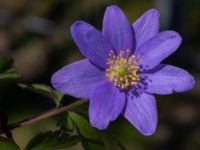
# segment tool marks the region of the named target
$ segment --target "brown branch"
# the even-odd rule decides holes
[[[88,102],[88,100],[80,100],[78,101],[66,106],[55,108],[52,109],[46,112],[44,112],[42,113],[31,117],[15,123],[8,124],[7,128],[8,130],[9,131],[14,129],[20,127],[26,126],[37,122],[48,118],[58,114],[64,112],[71,110],[76,107],[84,103]]]

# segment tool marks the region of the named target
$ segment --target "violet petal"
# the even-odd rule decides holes
[[[155,99],[153,95],[148,94],[144,93],[137,95],[135,95],[130,92],[129,93],[127,97],[127,102],[124,113],[125,118],[142,133],[147,136],[150,135],[152,135],[155,131],[157,124],[158,117],[157,116],[157,108]]]
[[[136,51],[137,51],[137,47],[138,48],[149,39],[159,32],[159,21],[160,13],[155,9],[151,9],[147,11],[142,15],[142,16],[133,23],[133,29],[135,34],[136,44]]]
[[[109,122],[115,120],[123,110],[124,109],[125,101],[125,94],[124,92],[120,92],[120,90],[114,86],[112,85],[114,84],[106,80],[99,83],[95,86],[93,91],[91,97],[90,103],[89,110],[90,121],[92,125],[93,126],[99,129],[104,129],[108,126]]]
[[[89,97],[90,99],[90,94],[92,89],[95,84],[103,80],[104,78],[104,73],[86,59],[84,59],[71,64],[64,67],[55,73],[52,77],[51,81],[54,88],[64,93],[75,97],[88,99]]]
[[[116,54],[119,54],[120,50],[125,50],[129,49],[132,50],[134,45],[134,37],[133,30],[131,24],[123,12],[120,8],[114,5],[114,6],[107,7],[107,8],[104,15],[103,24],[103,34],[108,40],[109,41],[116,52]]]
[[[157,67],[145,74],[147,77],[147,87],[149,87],[145,90],[150,93],[163,94],[170,94],[174,92],[183,92],[193,88],[195,82],[192,76],[186,71],[180,68],[174,66],[162,64],[161,64],[157,66]]]
[[[151,69],[157,65],[163,60],[170,55],[178,48],[181,43],[182,40],[180,36],[177,32],[171,31],[167,31],[156,34],[154,37],[151,38],[145,43],[140,46],[138,50],[140,53],[142,62],[139,62],[139,66],[141,64],[146,69]]]
[[[93,63],[101,68],[106,68],[107,66],[106,62],[107,62],[108,55],[109,51],[113,49],[107,41],[99,31],[92,26],[82,21],[77,21],[72,25],[71,29],[71,33],[73,37],[73,38],[83,55],[89,59]]]

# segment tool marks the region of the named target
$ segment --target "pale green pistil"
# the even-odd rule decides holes
[[[123,76],[127,75],[127,71],[125,67],[124,66],[120,66],[116,68],[115,68],[117,72],[119,77],[123,77]]]

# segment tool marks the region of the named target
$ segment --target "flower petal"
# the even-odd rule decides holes
[[[123,110],[125,103],[125,93],[120,91],[120,90],[112,85],[114,84],[110,82],[106,80],[97,84],[93,90],[91,97],[89,111],[91,125],[99,129],[104,129],[108,126],[109,122],[115,120]]]
[[[90,94],[93,87],[96,83],[102,81],[104,77],[104,72],[100,71],[98,68],[93,65],[86,59],[84,59],[71,64],[66,66],[60,70],[55,73],[52,77],[51,82],[55,89],[69,95],[80,98],[84,98],[86,99],[90,97]]]
[[[195,83],[194,78],[186,71],[180,68],[174,66],[162,64],[159,65],[151,71],[150,71],[146,74],[145,74],[147,77],[147,87],[146,91],[151,93],[162,94],[170,94],[174,92],[182,92],[190,89],[193,88],[193,87]]]
[[[118,55],[120,51],[121,50],[125,50],[129,49],[131,50],[133,49],[134,39],[133,40],[134,36],[133,30],[131,24],[123,12],[120,8],[114,5],[112,6],[106,8],[108,9],[106,9],[103,21],[103,34],[108,40],[109,41],[116,52]]]
[[[107,41],[99,31],[92,26],[82,21],[78,21],[74,23],[71,28],[71,33],[73,37],[73,38],[83,55],[96,65],[102,68],[106,68],[107,65],[106,64],[108,56],[109,51],[113,49]]]
[[[141,17],[134,22],[133,27],[135,35],[136,43],[136,50],[144,43],[149,39],[159,32],[159,21],[160,13],[155,9],[151,9],[147,11],[146,11]]]
[[[138,50],[140,53],[142,62],[139,63],[146,69],[150,69],[156,66],[157,65],[164,59],[170,55],[178,48],[181,43],[181,38],[179,34],[173,31],[166,31],[158,34],[151,38],[145,43],[141,46],[140,46]]]
[[[142,133],[145,135],[152,135],[155,131],[157,124],[157,108],[155,99],[153,95],[148,94],[144,93],[137,95],[135,95],[130,92],[129,93],[127,97],[127,102],[124,113],[125,118]]]

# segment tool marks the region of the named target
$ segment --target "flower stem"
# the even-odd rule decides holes
[[[55,108],[52,109],[37,115],[31,117],[15,123],[9,124],[8,125],[8,129],[9,131],[14,129],[20,127],[26,126],[37,122],[48,118],[58,114],[64,112],[68,111],[84,103],[88,102],[88,100],[80,100],[78,101],[66,106]]]

